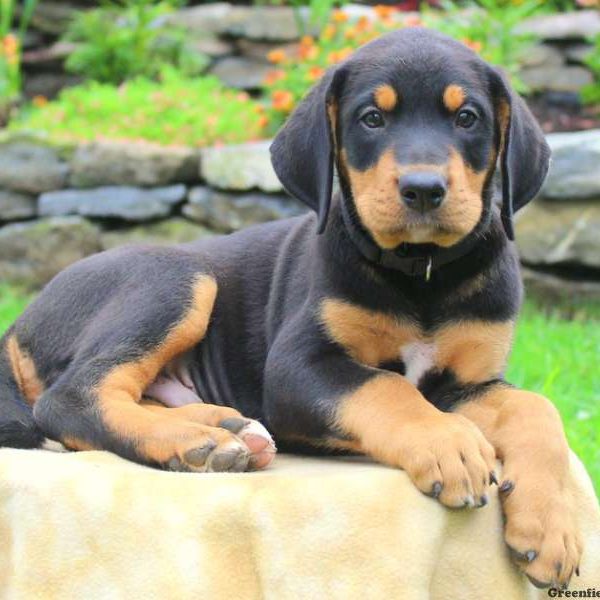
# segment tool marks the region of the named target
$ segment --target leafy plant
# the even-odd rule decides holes
[[[27,29],[36,6],[38,0],[24,0],[21,4],[15,0],[0,0],[0,108],[2,112],[6,113],[12,103],[19,97],[22,86],[21,63],[21,55],[23,38]],[[5,120],[6,114],[3,114],[1,120]],[[12,31],[16,25],[16,32]],[[18,11],[19,17],[15,18]]]
[[[274,50],[267,56],[274,65],[274,69],[267,75],[264,85],[269,97],[268,113],[271,133],[275,131],[311,87],[323,74],[328,67],[348,57],[356,48],[388,31],[396,29],[404,23],[399,20],[400,13],[388,6],[376,6],[375,10],[376,18],[372,20],[364,16],[352,23],[342,9],[333,11],[330,22],[322,29],[318,38],[303,36],[296,52],[292,53],[281,50]],[[420,20],[410,17],[408,24],[420,24]]]
[[[545,0],[544,5],[545,10],[552,11],[566,11],[575,9],[576,4],[575,0]],[[522,6],[525,2],[525,0],[494,0],[494,4],[499,8],[513,8]],[[485,7],[488,3],[484,1],[481,2],[477,0],[477,3]]]
[[[43,106],[31,107],[10,124],[11,130],[41,131],[58,141],[74,142],[95,140],[99,138],[112,139],[145,140],[167,145],[205,146],[221,143],[233,143],[262,138],[266,122],[263,107],[242,92],[227,89],[214,77],[188,78],[172,68],[164,69],[158,81],[140,77],[119,86],[90,82],[62,91],[58,99]]]
[[[103,7],[79,12],[67,31],[65,39],[80,44],[65,62],[67,70],[101,82],[117,84],[137,76],[156,77],[165,65],[175,66],[185,74],[190,75],[200,73],[207,65],[208,61],[206,57],[189,46],[184,29],[169,23],[167,17],[175,6],[167,0],[107,0]]]
[[[540,7],[540,0],[522,0],[518,6],[499,7],[497,0],[479,0],[481,7],[470,3],[466,9],[447,1],[442,3],[445,11],[424,10],[421,17],[403,14],[389,6],[376,6],[374,20],[364,16],[352,22],[342,8],[333,12],[330,22],[323,28],[319,37],[315,39],[309,36],[303,37],[295,54],[278,49],[270,53],[269,58],[276,66],[267,76],[264,86],[269,96],[268,114],[272,134],[328,67],[346,58],[359,46],[385,33],[405,26],[426,25],[441,31],[461,41],[482,55],[484,59],[505,69],[518,89],[524,92],[524,85],[517,79],[518,59],[530,45],[531,37],[515,33],[515,26],[525,18],[537,12]]]
[[[581,93],[583,101],[588,104],[593,104],[600,103],[600,33],[593,40],[593,49],[587,56],[584,61],[593,73],[595,79],[594,83],[584,87]]]
[[[444,0],[441,4],[444,12],[438,14],[428,10],[425,14],[425,24],[464,42],[466,42],[479,52],[484,59],[493,64],[501,66],[511,79],[514,87],[521,92],[527,92],[526,86],[518,77],[519,61],[530,47],[534,38],[530,35],[518,33],[516,27],[523,20],[542,11],[543,7],[541,0],[521,0],[517,2],[500,2],[496,0],[478,0],[477,4],[472,3],[459,7],[454,3]]]

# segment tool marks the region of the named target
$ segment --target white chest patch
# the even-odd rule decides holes
[[[434,366],[434,359],[436,351],[435,344],[431,343],[430,344],[419,342],[415,342],[402,347],[400,351],[401,358],[404,363],[406,368],[406,372],[405,376],[412,384],[416,386],[423,375]]]

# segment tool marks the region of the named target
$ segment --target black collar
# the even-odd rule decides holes
[[[428,281],[434,271],[447,264],[455,261],[469,253],[477,243],[477,235],[469,236],[457,244],[448,248],[444,248],[430,244],[402,244],[394,250],[383,250],[376,244],[352,215],[348,211],[345,198],[340,197],[341,210],[346,229],[353,243],[364,257],[371,262],[386,268],[400,271],[408,276],[421,277]]]

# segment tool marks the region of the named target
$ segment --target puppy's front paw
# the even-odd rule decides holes
[[[401,433],[400,466],[405,470],[419,489],[426,494],[439,499],[441,503],[449,507],[455,508],[484,506],[488,500],[487,489],[494,480],[495,456],[494,450],[477,427],[461,415],[453,414],[441,414],[435,421],[407,426]]]
[[[514,559],[533,584],[539,587],[566,587],[574,573],[578,570],[582,552],[582,544],[575,518],[575,508],[573,498],[569,490],[561,486],[553,480],[551,472],[540,476],[525,467],[522,472],[513,472],[508,468],[499,489],[506,521],[505,538]]]
[[[249,467],[254,470],[258,470],[266,468],[274,459],[276,452],[276,447],[273,439],[265,427],[258,421],[241,417],[232,417],[219,422],[219,426],[234,433],[243,441],[250,451]]]

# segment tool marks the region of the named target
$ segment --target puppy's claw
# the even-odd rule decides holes
[[[514,484],[513,482],[509,480],[504,480],[506,481],[503,481],[499,488],[499,492],[506,495],[510,493],[514,488]]]
[[[543,589],[549,587],[549,584],[540,581],[531,576],[527,575],[527,576],[529,580],[535,587],[539,589]]]

